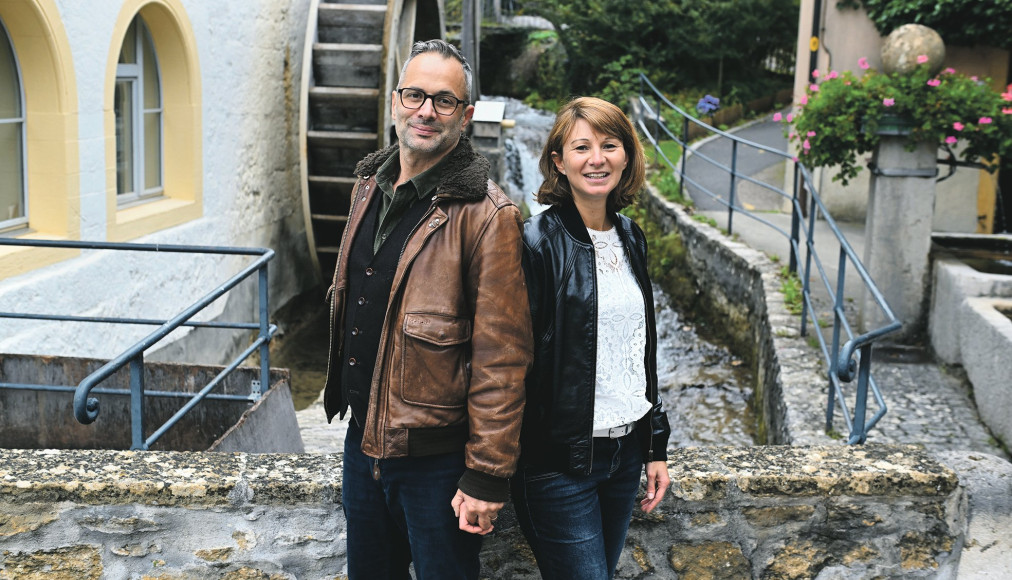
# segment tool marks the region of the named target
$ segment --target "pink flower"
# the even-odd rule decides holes
[[[814,131],[810,131],[807,133],[807,137],[812,137],[816,136],[816,132]]]
[[[836,70],[832,70],[831,72],[827,74],[825,78],[828,79],[833,79],[838,78],[839,74]]]
[[[1002,98],[1006,101],[1012,101],[1012,86],[1010,86],[1008,91],[1004,93],[1001,94]]]
[[[802,105],[807,105],[808,103],[808,96],[803,94],[800,98],[799,103]]]
[[[1010,108],[1004,108],[1002,109],[1002,113],[1006,115],[1012,115],[1012,107],[1008,107]]]
[[[926,63],[930,60],[929,59],[927,55],[919,55],[917,58],[917,62],[918,64],[922,64]]]
[[[819,76],[819,71],[816,69],[811,72],[813,78],[818,78]]]
[[[929,86],[936,87],[940,85],[941,81],[938,79],[931,79],[927,81],[927,85]]]
[[[797,156],[793,156],[792,159],[795,163],[799,162],[799,158]]]
[[[862,57],[858,59],[858,64],[861,69],[866,69],[870,68],[870,65],[866,57]]]
[[[960,122],[954,122],[953,125],[953,129],[957,131],[962,131],[965,127],[965,125]]]
[[[951,67],[946,67],[943,72],[947,74],[953,74],[957,71],[955,69]]]
[[[952,136],[948,136],[945,138],[945,142],[949,145],[954,145],[956,144],[958,140],[956,137]]]
[[[892,98],[884,98],[883,101],[883,105],[887,107],[891,107],[895,104],[895,100]]]
[[[992,122],[992,117],[988,117],[984,116],[986,117],[981,117],[978,122],[979,125],[984,125],[993,123]]]
[[[788,113],[786,117],[787,122],[792,122],[794,117],[795,116],[791,113]]]
[[[802,146],[805,151],[810,150],[811,146],[809,140],[805,139],[803,142]]]
[[[970,77],[971,80],[976,82],[977,80],[978,82],[978,77],[975,75]]]
[[[780,122],[782,119],[782,115],[780,112],[776,112],[771,119],[775,122]]]
[[[820,90],[818,85],[816,84],[811,84],[809,88],[810,91],[813,92],[817,92]]]

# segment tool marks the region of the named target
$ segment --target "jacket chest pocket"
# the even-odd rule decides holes
[[[424,313],[409,313],[405,315],[403,330],[404,334],[400,370],[400,381],[401,397],[404,402],[421,406],[444,408],[459,408],[465,406],[467,387],[469,380],[468,366],[471,325],[469,320],[444,315]]]

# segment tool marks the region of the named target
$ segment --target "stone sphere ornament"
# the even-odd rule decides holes
[[[945,58],[945,45],[940,35],[932,29],[926,26],[918,24],[906,24],[894,30],[885,40],[881,50],[881,59],[884,73],[897,72],[901,74],[908,74],[924,63],[917,61],[922,55],[927,57],[927,61],[931,74],[936,74],[942,69]]]

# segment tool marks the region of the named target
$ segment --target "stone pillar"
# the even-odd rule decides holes
[[[925,331],[929,275],[929,257],[937,167],[935,143],[920,143],[913,152],[906,150],[909,138],[901,134],[883,135],[870,165],[871,173],[868,208],[866,220],[864,264],[895,315],[903,324],[903,329],[889,337],[891,341],[910,343]],[[887,324],[887,319],[870,294],[865,293],[861,305],[861,325],[865,332]]]

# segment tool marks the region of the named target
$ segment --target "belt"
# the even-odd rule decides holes
[[[606,438],[615,439],[623,437],[632,432],[636,425],[635,421],[627,424],[615,427],[599,429],[593,431],[592,436],[596,438]]]

